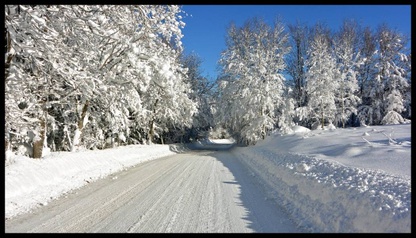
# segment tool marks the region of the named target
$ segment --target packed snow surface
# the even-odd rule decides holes
[[[6,222],[6,232],[48,232],[60,232],[82,233],[86,232],[103,233],[109,232],[114,233],[193,233],[220,232],[224,233],[237,232],[302,232],[283,209],[279,207],[271,200],[267,200],[253,179],[247,173],[247,169],[235,158],[229,152],[200,150],[177,154],[146,162],[127,170],[100,180],[66,195],[66,198],[53,201],[32,213],[20,216]]]
[[[327,128],[323,130],[311,130],[300,127],[293,128],[292,134],[282,135],[276,132],[254,146],[242,147],[234,147],[229,151],[221,151],[222,161],[227,161],[226,166],[232,166],[233,160],[237,160],[247,168],[247,173],[262,187],[266,198],[283,207],[296,223],[306,232],[411,232],[411,124],[352,128]],[[156,159],[179,152],[184,152],[183,147],[171,145],[133,145],[118,148],[94,151],[66,152],[54,152],[44,158],[35,160],[26,157],[7,154],[5,169],[5,216],[7,221],[19,214],[26,213],[37,207],[46,205],[51,201],[70,191],[145,161]],[[226,143],[211,139],[209,143]]]

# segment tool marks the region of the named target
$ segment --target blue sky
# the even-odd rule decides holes
[[[217,69],[217,62],[222,51],[226,49],[225,42],[226,30],[230,23],[235,22],[237,26],[241,26],[247,19],[257,16],[263,18],[268,24],[272,25],[276,16],[280,16],[286,25],[294,23],[298,20],[312,27],[317,21],[326,23],[331,29],[336,30],[341,26],[344,19],[355,19],[364,26],[368,26],[375,30],[382,23],[386,23],[392,28],[396,28],[400,33],[411,35],[411,5],[301,5],[183,5],[182,9],[189,15],[181,19],[187,24],[182,31],[184,36],[182,39],[186,54],[193,52],[200,56],[203,61],[201,67],[202,75],[215,80],[218,74]]]

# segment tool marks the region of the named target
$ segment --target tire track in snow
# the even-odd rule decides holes
[[[17,232],[21,229],[25,232],[83,232],[88,230],[88,224],[83,223],[86,219],[97,222],[100,217],[108,217],[114,209],[123,205],[125,203],[117,204],[120,198],[129,200],[141,186],[147,186],[158,177],[163,176],[163,173],[155,172],[159,170],[164,171],[167,173],[175,168],[175,161],[163,158],[161,159],[167,161],[164,163],[159,163],[155,161],[146,162],[135,168],[119,173],[117,180],[111,180],[105,179],[96,181],[88,186],[75,190],[73,193],[68,195],[68,199],[60,199],[53,202],[48,206],[37,209],[33,214],[39,218],[31,220],[32,225],[28,228],[24,226],[16,226]],[[44,209],[49,210],[52,214],[43,219],[42,213]],[[31,214],[25,214],[19,219],[24,221],[31,218]],[[134,171],[142,175],[142,180],[136,178],[130,171]],[[116,192],[120,190],[120,183],[128,184],[124,191]],[[106,201],[108,197],[114,197],[110,201]],[[155,171],[152,173],[146,173],[146,171]],[[66,224],[62,226],[56,224]],[[96,215],[96,217],[91,216]]]
[[[187,177],[183,175],[188,172],[188,170],[192,169],[191,167],[194,163],[194,161],[185,158],[180,161],[179,165],[168,177],[163,180],[159,181],[158,189],[156,189],[149,191],[144,191],[142,194],[148,197],[142,205],[144,207],[150,206],[137,223],[129,229],[129,232],[135,232],[139,231],[144,232],[162,232],[158,229],[164,226],[164,220],[170,216],[161,214],[156,210],[162,210],[159,208],[168,209],[168,215],[173,206],[168,202],[177,202],[177,200],[171,197],[180,193],[174,189],[183,186],[181,186]],[[152,200],[154,196],[158,197],[157,201],[155,202]],[[141,227],[147,227],[148,224],[148,229],[140,230]],[[167,180],[168,184],[165,184]],[[160,193],[162,195],[156,195]]]
[[[117,174],[117,179],[108,178],[96,181],[59,200],[52,202],[47,206],[41,208],[31,214],[14,218],[6,222],[6,232],[122,232],[138,232],[142,233],[153,232],[193,233],[198,232],[253,232],[270,231],[285,232],[296,231],[290,224],[285,228],[280,226],[273,228],[273,222],[286,218],[274,217],[277,213],[265,211],[276,209],[266,202],[259,191],[250,181],[251,177],[247,174],[242,165],[228,152],[217,152],[201,151],[175,155],[143,163],[135,167]],[[263,230],[264,225],[267,229]]]

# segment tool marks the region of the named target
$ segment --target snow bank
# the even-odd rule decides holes
[[[295,134],[304,135],[308,134],[311,130],[305,127],[296,125],[292,128],[290,128],[286,134],[290,134],[288,135]]]
[[[302,227],[313,232],[411,232],[411,191],[410,169],[410,124],[393,127],[396,132],[396,142],[401,141],[401,145],[388,143],[388,138],[378,131],[390,131],[391,127],[382,127],[350,129],[331,131],[311,131],[307,138],[300,135],[273,136],[255,146],[234,149],[233,153],[248,167],[252,174],[264,187],[265,191],[269,191],[269,196],[284,207]],[[373,143],[378,143],[379,148],[373,148],[356,135],[362,136],[364,131],[369,134]],[[400,164],[409,166],[399,170],[391,169],[390,165],[395,164],[397,159],[406,160]],[[354,157],[373,162],[379,159],[379,163],[368,163],[358,160]],[[397,158],[390,158],[393,154]],[[355,148],[355,153],[350,152]]]
[[[208,139],[209,142],[215,144],[234,144],[235,142],[236,141],[232,138],[228,138],[230,139]]]
[[[300,126],[296,126],[293,128],[293,132],[297,134],[298,133],[309,133],[310,131],[311,130],[305,127]]]
[[[131,145],[112,149],[74,152],[53,152],[49,155],[41,159],[33,159],[22,156],[15,156],[7,155],[5,171],[5,215],[6,219],[10,218],[16,215],[27,212],[38,206],[46,205],[51,200],[59,197],[63,194],[83,186],[91,182],[143,162],[169,155],[174,154],[169,145]]]

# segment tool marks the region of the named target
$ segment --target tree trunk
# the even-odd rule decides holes
[[[11,62],[14,56],[14,55],[7,54],[10,52],[11,48],[11,39],[10,34],[7,30],[6,36],[7,48],[7,53],[6,51],[7,58],[5,62],[5,78],[6,80],[9,75],[9,69],[11,65]]]
[[[46,123],[44,118],[41,118],[40,125],[40,138],[39,138],[33,142],[33,158],[41,158],[42,156],[42,155],[44,144],[46,137]]]
[[[324,129],[324,114],[323,103],[321,100],[321,128]]]
[[[80,140],[82,132],[83,127],[85,126],[84,123],[84,119],[86,118],[87,112],[88,107],[89,103],[87,100],[83,107],[81,114],[81,116],[77,124],[77,129],[75,130],[75,134],[73,140],[71,151],[75,151],[75,150],[78,146],[80,144]]]
[[[10,137],[8,133],[7,136],[5,138],[5,151],[10,150],[11,145],[10,141]]]
[[[344,116],[345,112],[344,105],[344,100],[342,97],[342,124],[344,129],[345,127],[345,120]]]
[[[152,119],[149,124],[149,129],[148,138],[148,142],[150,145],[153,141],[154,133],[154,120]]]
[[[148,141],[149,144],[153,143],[154,131],[154,123],[156,111],[156,107],[158,103],[159,99],[156,99],[156,100],[153,106],[153,113],[151,121],[149,123]]]
[[[297,103],[298,107],[301,107],[302,105],[302,101],[301,103],[302,97],[302,92],[301,73],[303,69],[302,68],[301,58],[300,39],[298,39],[296,40],[297,56],[297,63],[296,67],[297,73],[296,87],[297,91]]]
[[[345,120],[344,116],[345,112],[344,103],[344,83],[342,80],[341,92],[341,96],[342,112],[341,116],[342,118],[342,127],[345,128]]]

